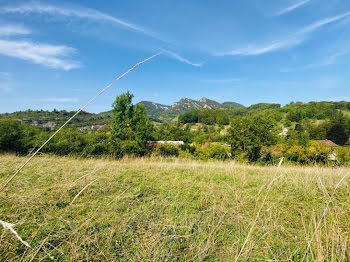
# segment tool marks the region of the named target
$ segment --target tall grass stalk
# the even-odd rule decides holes
[[[104,159],[77,159],[73,157],[61,157],[44,155],[35,157],[23,171],[23,178],[14,180],[5,193],[0,195],[0,219],[4,221],[16,221],[16,232],[33,247],[25,248],[11,233],[0,226],[0,261],[68,261],[228,261],[235,261],[245,241],[247,242],[237,261],[302,261],[304,253],[308,249],[305,261],[350,261],[350,235],[349,168],[299,167],[287,165],[280,166],[277,176],[284,174],[272,186],[257,219],[257,213],[263,203],[269,185],[276,175],[276,167],[262,167],[238,164],[229,161],[223,162],[213,161],[205,162],[147,158],[142,159],[132,158],[118,160]],[[0,184],[7,179],[5,175],[14,171],[24,158],[11,155],[0,155]],[[77,179],[96,169],[87,182],[83,179]],[[75,197],[93,179],[99,179],[89,186],[70,204]],[[326,190],[333,199],[330,203]]]
[[[101,95],[111,87],[117,82],[123,78],[129,73],[144,63],[154,58],[160,54],[161,53],[158,53],[136,64],[124,73],[117,78],[110,84],[108,85],[92,98],[83,106],[78,110],[59,128],[34,152],[16,171],[5,183],[0,190],[0,193],[4,191],[7,186],[18,174],[35,156],[52,138],[56,136],[58,132],[59,132],[73,119],[82,111],[89,105],[93,102]]]
[[[243,245],[235,260],[235,262],[237,262],[240,257],[242,254],[244,249],[257,222],[261,212],[264,206],[268,196],[271,190],[273,183],[281,177],[282,175],[277,176],[279,170],[281,166],[284,159],[284,157],[283,156],[280,160],[275,173],[274,177],[267,187],[267,191],[264,198],[262,203],[259,209],[252,225],[243,244]]]

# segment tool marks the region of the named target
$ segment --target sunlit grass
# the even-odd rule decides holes
[[[104,160],[82,160],[66,157],[41,156],[33,159],[0,196],[0,220],[16,224],[15,229],[33,248],[27,249],[7,231],[0,229],[0,261],[56,260],[87,261],[198,260],[227,261],[235,259],[240,250],[264,198],[268,185],[276,174],[276,167],[262,167],[238,165],[232,162],[206,162],[157,159],[128,159],[120,161]],[[309,167],[283,167],[277,171],[281,176],[274,184],[241,257],[240,261],[272,260],[277,261],[301,261],[306,253],[306,261],[349,261],[350,205],[349,177],[345,179],[335,193],[320,227],[317,226],[336,185],[350,170]],[[4,154],[0,159],[0,183],[4,183],[24,159]],[[311,252],[306,252],[310,240]]]

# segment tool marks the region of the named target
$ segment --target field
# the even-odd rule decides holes
[[[0,196],[0,220],[15,224],[14,228],[22,238],[30,244],[32,248],[26,248],[8,230],[0,229],[0,261],[204,261],[331,261],[350,261],[350,204],[349,169],[341,168],[337,169],[313,167],[264,167],[239,165],[232,162],[199,162],[158,159],[126,159],[119,161],[47,156],[38,156],[23,170]],[[0,158],[0,184],[4,183],[25,159],[3,154]]]

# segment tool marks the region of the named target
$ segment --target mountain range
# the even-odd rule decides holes
[[[171,105],[165,105],[152,102],[148,101],[141,101],[140,103],[144,104],[147,114],[153,121],[163,122],[167,122],[175,120],[178,116],[184,113],[192,110],[196,110],[206,108],[210,109],[219,108],[244,108],[244,106],[238,103],[234,102],[228,102],[220,103],[216,101],[204,97],[198,100],[195,100],[187,98],[183,98],[179,101],[170,106]]]
[[[176,121],[177,117],[182,114],[189,111],[206,108],[210,109],[219,108],[244,108],[244,106],[235,102],[228,102],[220,103],[204,97],[198,100],[195,100],[187,98],[183,98],[179,101],[171,105],[165,105],[149,101],[138,102],[144,104],[147,114],[153,122],[169,122]],[[27,110],[25,111],[20,111],[12,113],[6,113],[0,114],[0,119],[17,119],[31,125],[33,125],[51,128],[64,122],[75,113],[73,111],[69,112],[64,110],[59,111],[57,110],[52,111],[34,110]],[[107,124],[110,120],[112,116],[112,111],[98,113],[98,114],[86,112],[82,112],[73,119],[69,126],[81,127],[95,125],[93,124],[100,125]]]

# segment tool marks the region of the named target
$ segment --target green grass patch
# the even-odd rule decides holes
[[[10,232],[0,229],[0,261],[7,261],[100,261],[204,261],[233,261],[240,251],[267,191],[267,186],[276,175],[282,175],[273,185],[270,193],[239,261],[301,261],[306,253],[306,261],[349,261],[350,205],[349,177],[345,179],[334,194],[335,186],[350,170],[345,168],[336,169],[309,167],[262,167],[238,165],[233,162],[219,162],[165,161],[161,159],[95,160],[79,160],[67,157],[40,156],[34,159],[15,179],[0,197],[0,219],[13,224],[21,237],[31,245],[31,249],[25,248]],[[4,183],[24,159],[4,154],[0,159],[0,184]],[[73,199],[87,184],[98,179],[83,191],[71,205]],[[322,220],[322,215],[330,198],[334,193],[329,208]],[[311,247],[307,254],[308,242]]]

